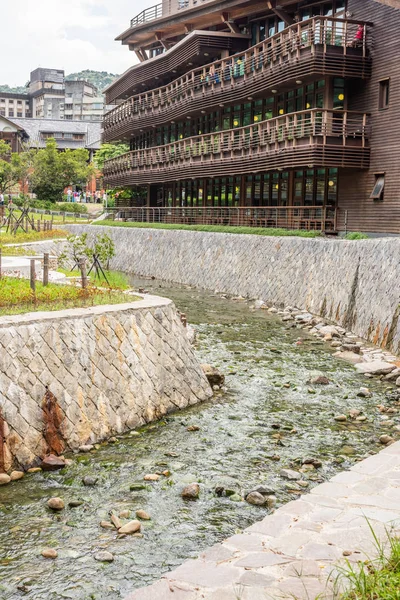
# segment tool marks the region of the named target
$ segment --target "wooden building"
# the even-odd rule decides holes
[[[400,3],[396,0],[273,0],[264,2],[239,0],[164,0],[161,4],[146,10],[133,18],[128,29],[117,38],[135,52],[139,61],[106,89],[106,104],[117,104],[104,118],[104,142],[125,141],[132,151],[106,163],[105,172],[107,186],[132,188],[132,207],[124,213],[127,218],[167,222],[237,224],[324,230],[333,233],[358,230],[379,233],[400,233],[400,101],[400,71],[396,61],[399,49]]]

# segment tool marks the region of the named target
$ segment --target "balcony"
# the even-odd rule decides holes
[[[187,138],[170,144],[130,152],[106,162],[104,173],[108,186],[128,186],[202,177],[221,177],[266,171],[310,167],[346,167],[360,169],[369,167],[369,126],[367,114],[347,111],[315,109],[289,114],[249,126],[215,133]]]
[[[241,34],[209,31],[193,31],[164,53],[131,67],[105,90],[107,104],[112,104],[116,99],[127,98],[140,89],[144,91],[155,86],[154,82],[170,81],[172,73],[186,73],[188,61],[194,64],[205,64],[204,55],[217,58],[223,50],[233,52],[244,51],[248,44],[249,36]]]
[[[104,124],[104,141],[129,138],[135,128],[145,129],[163,124],[173,119],[185,118],[220,104],[228,105],[245,101],[249,95],[253,97],[265,95],[266,91],[277,88],[281,91],[296,86],[296,80],[306,81],[313,78],[330,76],[356,78],[368,78],[371,72],[371,63],[367,47],[367,25],[363,24],[365,32],[363,43],[358,47],[351,46],[359,22],[325,17],[316,17],[290,27],[244,52],[193,70],[164,87],[133,96],[105,115]]]
[[[130,23],[130,27],[134,28],[160,18],[181,12],[182,10],[186,10],[198,7],[209,0],[164,0],[164,2],[145,9],[133,18]]]

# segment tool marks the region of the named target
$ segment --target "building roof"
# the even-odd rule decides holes
[[[89,147],[92,149],[96,149],[100,148],[101,142],[101,134],[102,122],[93,122],[62,120],[39,119],[29,118],[14,118],[9,121],[15,124],[28,134],[31,146],[40,148],[45,147],[45,140],[41,134],[44,133],[61,133],[84,134],[86,138],[81,142],[74,140],[61,140],[57,141],[59,148],[66,148]]]
[[[9,119],[1,115],[0,116],[0,122],[2,122],[9,126],[14,128],[18,131],[19,131],[23,132],[24,130],[25,129],[16,123],[16,122]]]

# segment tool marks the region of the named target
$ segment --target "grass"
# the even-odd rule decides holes
[[[123,294],[121,290],[101,289],[91,286],[86,291],[74,286],[50,284],[46,286],[36,281],[36,293],[33,293],[28,280],[9,277],[3,277],[0,281],[0,316],[22,314],[27,312],[63,310],[70,308],[87,307],[99,305],[128,303],[140,299],[136,296]]]
[[[387,532],[387,541],[385,544],[380,541],[373,530],[372,526],[368,523],[374,538],[376,547],[378,552],[376,559],[367,561],[365,564],[355,566],[348,561],[346,567],[341,575],[345,578],[350,585],[350,590],[341,596],[341,600],[400,600],[400,539]]]
[[[17,235],[5,232],[0,234],[0,246],[4,247],[3,246],[7,244],[29,243],[31,242],[42,241],[61,238],[67,238],[68,232],[61,230],[54,229],[50,231],[40,231],[42,232],[32,231],[26,233],[22,231],[18,231]]]
[[[73,216],[64,217],[63,215],[56,215],[37,213],[30,212],[29,214],[36,222],[37,220],[44,221],[52,221],[59,224],[63,223],[67,224],[84,223],[90,222],[94,218],[89,214],[85,213],[84,218],[81,218]],[[16,209],[14,212],[15,217],[19,217],[22,212]],[[55,206],[53,210],[57,211],[59,209]]]
[[[131,288],[131,287],[125,274],[118,272],[113,271],[105,270],[105,274],[107,278],[107,282],[102,276],[96,277],[93,271],[90,275],[90,280],[94,285],[104,287],[110,287],[116,290],[126,290]],[[68,277],[80,277],[80,273],[78,269],[70,270],[59,268],[58,271],[65,274]]]
[[[208,232],[239,234],[248,234],[264,236],[294,236],[306,238],[315,238],[321,236],[321,232],[316,231],[288,230],[280,228],[262,228],[238,226],[212,225],[193,225],[175,224],[153,223],[131,222],[123,222],[108,220],[92,223],[97,226],[103,226],[126,227],[159,229],[182,230]]]
[[[368,235],[365,234],[360,232],[348,232],[344,237],[344,239],[349,240],[359,240],[368,239]]]

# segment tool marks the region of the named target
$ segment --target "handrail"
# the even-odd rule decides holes
[[[301,50],[307,47],[314,51],[316,45],[331,46],[343,47],[345,55],[350,45],[354,43],[355,25],[364,25],[364,35],[360,47],[364,58],[367,54],[367,22],[319,16],[288,27],[284,30],[242,52],[237,53],[229,58],[223,59],[192,70],[165,86],[133,96],[105,114],[103,123],[105,131],[112,128],[123,120],[147,111],[157,109],[162,109],[184,99],[190,99],[196,91],[207,86],[213,90],[222,89],[235,84],[236,80],[242,81],[275,64],[286,56],[294,56],[299,59]]]
[[[165,0],[162,3],[155,5],[144,10],[133,18],[130,23],[131,28],[133,28],[150,21],[176,13],[182,10],[188,10],[210,0]]]
[[[131,20],[131,28],[135,27],[146,22],[154,20],[163,16],[163,4],[161,3],[148,8],[147,8],[142,11]]]
[[[190,137],[164,145],[131,151],[113,159],[107,160],[104,170],[105,177],[116,172],[123,172],[143,167],[154,167],[163,168],[178,164],[190,164],[199,160],[221,158],[226,160],[245,150],[249,155],[296,146],[298,139],[320,137],[325,144],[328,138],[333,137],[342,139],[342,145],[346,146],[348,139],[358,140],[359,147],[366,147],[369,133],[368,114],[360,112],[318,108],[291,113],[244,127]]]
[[[109,215],[114,220],[154,223],[175,223],[192,225],[205,224],[213,224],[229,226],[272,227],[280,227],[288,229],[297,229],[334,232],[336,228],[336,216],[337,210],[335,206],[314,205],[310,206],[218,206],[194,205],[193,206],[155,207],[119,207],[109,210]]]

